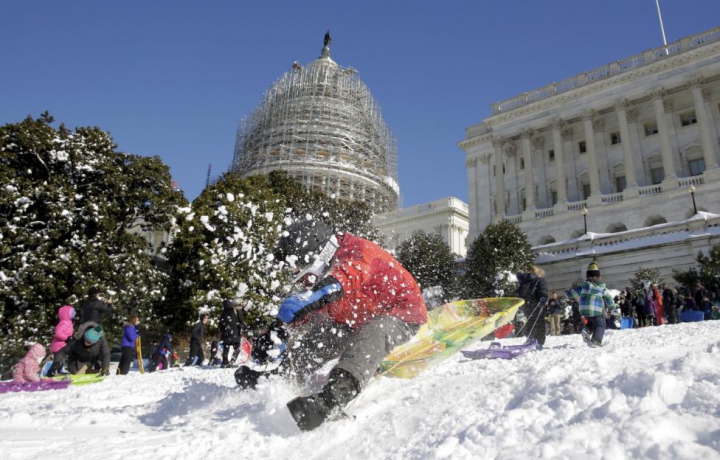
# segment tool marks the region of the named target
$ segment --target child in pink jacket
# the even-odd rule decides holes
[[[46,352],[44,347],[36,342],[30,348],[25,357],[18,362],[13,372],[13,382],[36,382],[40,381],[40,363],[45,356]]]
[[[62,367],[69,349],[66,349],[67,342],[72,336],[74,331],[72,321],[76,315],[75,309],[72,306],[66,305],[59,309],[58,314],[60,321],[56,326],[53,341],[52,339],[50,350],[53,354],[53,363],[47,374],[50,377],[59,372]]]

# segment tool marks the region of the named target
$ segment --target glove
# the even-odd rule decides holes
[[[246,366],[242,366],[236,370],[234,377],[237,383],[241,389],[245,389],[249,388],[253,389],[255,388],[262,373],[251,369]]]
[[[284,300],[281,304],[277,318],[286,323],[290,323],[294,321],[299,314],[309,303],[307,299],[303,299],[301,295],[295,295]]]
[[[312,291],[307,291],[290,297],[284,300],[281,304],[277,318],[288,324],[300,318],[311,311],[320,309],[329,304],[338,300],[343,297],[343,292],[341,284],[333,277],[327,277],[320,282]]]

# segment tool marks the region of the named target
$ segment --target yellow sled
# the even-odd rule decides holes
[[[520,298],[502,297],[456,301],[449,303],[428,312],[428,322],[423,325],[412,340],[395,348],[380,365],[379,375],[400,378],[413,378],[424,370],[435,365],[476,341],[482,339],[513,320],[518,310],[525,302]]]

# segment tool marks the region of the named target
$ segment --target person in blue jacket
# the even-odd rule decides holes
[[[137,315],[131,315],[128,322],[125,323],[123,330],[121,345],[121,352],[122,352],[117,372],[118,375],[127,375],[135,353],[136,347],[136,341],[139,336],[139,333],[137,327],[139,323],[139,319]]]

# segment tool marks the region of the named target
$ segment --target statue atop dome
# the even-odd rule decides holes
[[[324,38],[324,47],[329,47],[330,44],[332,40],[330,35],[330,31],[328,30],[325,35]]]

